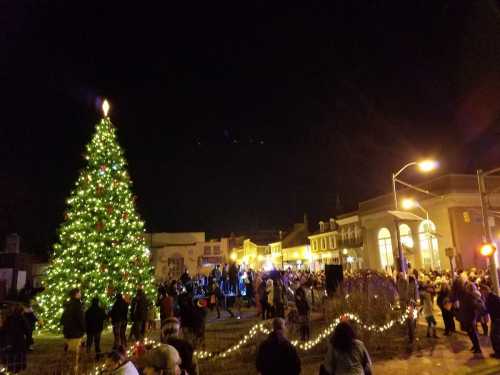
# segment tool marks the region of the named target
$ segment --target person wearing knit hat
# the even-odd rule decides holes
[[[188,374],[191,375],[198,375],[199,371],[197,362],[194,356],[194,350],[192,345],[186,340],[179,337],[180,323],[178,319],[173,317],[165,320],[161,330],[161,339],[162,343],[173,346],[179,353],[181,360],[180,368]]]
[[[143,369],[143,375],[180,375],[181,371],[180,367],[181,361],[179,354],[175,348],[170,345],[163,344],[160,346],[150,350],[138,359],[137,363],[138,367]]]

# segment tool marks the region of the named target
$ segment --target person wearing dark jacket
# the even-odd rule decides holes
[[[99,299],[96,297],[94,297],[91,305],[85,314],[86,325],[87,339],[86,345],[87,349],[87,353],[90,353],[93,342],[95,346],[96,360],[99,361],[101,352],[100,345],[101,334],[104,327],[104,322],[106,319],[106,314],[104,309],[99,306]]]
[[[491,320],[491,324],[490,337],[492,348],[495,351],[489,356],[500,359],[500,297],[492,293],[489,287],[485,285],[481,285],[481,290],[485,300],[486,309],[490,316]]]
[[[262,375],[298,375],[301,371],[301,363],[295,348],[286,337],[285,330],[285,321],[281,318],[275,318],[273,321],[273,331],[263,343],[259,346],[256,361],[256,367],[258,372]]]
[[[156,306],[159,307],[160,311],[160,319],[161,325],[167,319],[173,317],[174,315],[174,302],[173,298],[169,295],[165,289],[160,292],[160,295],[156,303]]]
[[[35,329],[36,324],[38,320],[30,304],[27,304],[24,308],[23,316],[25,319],[28,325],[28,334],[27,339],[28,351],[33,351],[33,346],[34,342],[33,337],[33,332]]]
[[[301,284],[295,291],[295,302],[299,318],[300,329],[301,339],[303,341],[309,340],[310,332],[309,326],[310,318],[310,309],[309,304],[307,300],[305,290]]]
[[[237,264],[233,262],[230,266],[228,271],[229,283],[230,287],[229,288],[231,293],[232,293],[236,294],[238,287],[237,289],[238,279],[238,269]]]
[[[126,332],[128,312],[129,307],[127,303],[123,298],[122,293],[117,293],[115,301],[109,314],[113,328],[114,339],[114,343],[113,348],[116,349],[120,347],[126,347]]]
[[[476,354],[481,353],[477,330],[477,322],[479,315],[486,309],[473,283],[467,283],[465,289],[465,293],[462,294],[460,301],[460,321],[463,330],[467,332],[473,346],[472,345],[471,351]]]
[[[186,268],[184,272],[181,276],[180,279],[181,283],[185,286],[187,284],[191,281],[191,278],[189,274],[189,270]]]
[[[214,282],[212,285],[212,290],[210,294],[210,307],[212,311],[215,306],[217,313],[217,319],[220,319],[220,309],[226,310],[230,315],[231,317],[235,317],[233,313],[227,305],[226,297],[218,284]]]
[[[273,294],[273,304],[275,313],[275,317],[279,317],[284,318],[285,316],[285,311],[287,307],[287,302],[286,291],[283,283],[281,278],[276,278],[273,285],[274,289]]]
[[[142,289],[138,289],[136,295],[132,301],[131,306],[131,315],[132,325],[131,330],[130,337],[134,336],[135,340],[142,340],[144,336],[146,323],[148,314],[148,302],[145,294]]]
[[[451,291],[449,286],[447,283],[443,283],[437,297],[437,304],[441,311],[445,329],[444,335],[448,336],[455,332],[455,326],[454,317],[452,309],[451,295]]]
[[[8,372],[16,373],[26,370],[27,365],[26,354],[28,343],[29,328],[27,323],[23,316],[23,307],[19,305],[16,305],[11,308],[11,311],[4,324],[4,330],[6,337],[7,349],[5,354]]]
[[[61,322],[63,326],[63,333],[66,340],[65,346],[65,350],[71,352],[75,352],[75,372],[78,372],[78,367],[81,344],[85,331],[85,320],[82,303],[80,302],[81,294],[79,289],[76,288],[71,290],[69,294],[70,300],[65,304],[63,313],[61,318]]]

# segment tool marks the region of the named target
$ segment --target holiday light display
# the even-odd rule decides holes
[[[356,322],[360,328],[373,332],[380,333],[385,332],[397,324],[403,324],[409,319],[417,319],[418,315],[418,310],[408,307],[399,318],[391,320],[383,325],[368,325],[361,320],[356,314],[350,313],[346,313],[341,315],[335,319],[319,334],[314,339],[304,342],[300,342],[296,340],[292,341],[292,345],[296,346],[299,350],[308,351],[330,336],[333,332],[336,326],[342,321],[347,319]],[[219,352],[199,351],[195,351],[194,354],[198,360],[211,359],[216,359],[225,358],[234,353],[249,342],[260,333],[268,335],[272,332],[265,327],[264,323],[256,323],[241,340],[227,349]],[[146,338],[143,344],[151,347],[151,349],[159,347],[162,343]],[[101,374],[105,369],[105,364],[95,368],[95,375]],[[141,344],[138,342],[126,352],[129,357],[134,351],[135,346]]]
[[[104,116],[96,126],[96,131],[86,149],[85,158],[88,164],[81,172],[74,189],[67,200],[67,210],[58,233],[59,239],[54,246],[50,264],[43,281],[45,289],[37,299],[40,309],[40,315],[44,328],[57,331],[65,302],[68,298],[68,292],[73,288],[80,288],[85,302],[89,302],[94,297],[98,297],[106,308],[110,306],[117,292],[133,297],[138,287],[143,287],[150,299],[155,297],[154,281],[144,234],[144,224],[136,211],[135,200],[130,188],[131,184],[122,150],[117,141],[115,128],[107,115],[109,103],[104,100],[103,107]]]
[[[363,329],[373,332],[382,333],[393,327],[396,323],[403,324],[408,318],[417,319],[417,310],[408,308],[399,318],[390,321],[383,325],[368,325],[361,320],[356,314],[350,313],[346,313],[333,320],[331,324],[324,329],[316,338],[305,342],[294,341],[290,342],[299,349],[304,351],[308,351],[330,336],[333,332],[336,326],[344,319],[348,319],[355,322]],[[271,332],[262,323],[258,323],[252,327],[248,333],[236,344],[223,351],[217,353],[205,351],[198,351],[194,353],[198,359],[215,358],[224,358],[238,350],[256,336],[259,332],[266,335]]]

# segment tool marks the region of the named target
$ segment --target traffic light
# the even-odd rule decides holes
[[[495,252],[496,251],[496,247],[495,244],[491,243],[483,243],[480,248],[480,252],[482,256],[488,257],[492,256]]]

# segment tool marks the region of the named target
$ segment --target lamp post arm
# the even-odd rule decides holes
[[[500,172],[500,168],[496,168],[494,169],[493,169],[489,171],[484,172],[481,170],[478,171],[480,175],[481,174],[484,177]]]
[[[406,182],[396,178],[395,181],[396,182],[407,187],[425,194],[436,197],[439,197],[439,195],[431,193],[430,191],[423,189]]]
[[[400,170],[393,174],[393,179],[396,179],[398,175],[399,175],[406,169],[411,166],[419,164],[415,161],[408,163],[400,169]]]

